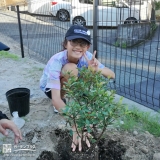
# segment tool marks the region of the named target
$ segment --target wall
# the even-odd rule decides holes
[[[26,0],[1,0],[0,4],[0,8],[2,6],[8,6],[15,5],[26,4]]]
[[[151,33],[151,24],[149,23],[137,23],[133,24],[126,24],[120,25],[118,26],[117,35],[116,45],[124,48],[129,47],[130,47],[143,41],[149,37]]]

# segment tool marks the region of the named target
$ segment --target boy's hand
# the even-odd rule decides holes
[[[72,128],[73,132],[73,136],[72,145],[71,146],[73,152],[74,150],[75,152],[77,145],[80,152],[82,149],[81,139],[82,135],[80,134],[81,137],[79,137],[79,136],[75,130],[75,127]],[[90,147],[90,143],[87,137],[88,137],[92,136],[86,132],[85,131],[83,137],[83,141],[85,141],[88,147]]]
[[[84,56],[88,64],[88,67],[92,68],[95,72],[96,70],[97,72],[98,68],[99,61],[95,58],[96,52],[95,50],[94,52],[91,60],[90,61],[84,52]]]

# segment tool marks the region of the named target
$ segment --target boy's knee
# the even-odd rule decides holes
[[[77,65],[73,63],[67,63],[67,64],[63,66],[62,70],[62,74],[69,72],[71,72],[72,75],[78,76],[78,72]]]

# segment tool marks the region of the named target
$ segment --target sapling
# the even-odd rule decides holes
[[[115,91],[110,89],[107,84],[109,83],[109,79],[105,79],[100,72],[96,72],[94,71],[90,68],[82,67],[84,68],[79,69],[79,74],[78,78],[71,75],[73,74],[69,73],[65,73],[68,74],[70,78],[68,80],[65,84],[64,89],[66,93],[66,97],[68,100],[66,107],[64,108],[62,112],[66,119],[69,124],[72,125],[76,126],[76,131],[79,137],[81,137],[82,143],[82,149],[84,148],[84,144],[83,139],[87,129],[87,133],[91,133],[89,134],[95,133],[95,128],[100,130],[100,132],[97,137],[93,136],[90,140],[91,140],[91,147],[95,147],[101,138],[106,129],[108,125],[112,124],[114,120],[115,120],[121,116],[124,106],[121,102],[122,100],[121,98],[119,102],[115,102]],[[73,135],[73,132],[71,131],[71,135]]]

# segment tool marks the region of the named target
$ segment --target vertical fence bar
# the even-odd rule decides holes
[[[21,50],[22,58],[24,58],[24,54],[23,43],[22,33],[21,24],[20,18],[19,5],[16,6],[17,10],[17,14],[18,22],[19,27],[20,39]]]
[[[93,3],[93,51],[95,51],[96,50],[97,52],[97,36],[98,22],[98,0],[94,0]],[[98,53],[96,53],[96,58],[98,58]]]
[[[72,0],[71,1],[71,5],[70,18],[70,27],[72,24],[72,18],[73,20],[72,11],[72,4],[73,6]]]
[[[156,20],[155,15],[155,0],[152,0],[151,3],[152,7],[151,14],[151,20],[150,20],[152,24],[153,22],[155,25],[155,18]]]

